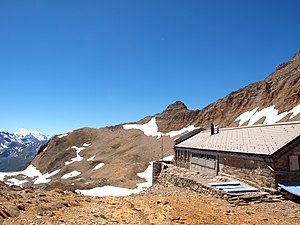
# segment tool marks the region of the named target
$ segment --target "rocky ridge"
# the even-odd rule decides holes
[[[231,127],[239,125],[235,120],[238,116],[245,112],[250,111],[258,107],[258,111],[274,105],[279,114],[285,111],[289,111],[294,107],[300,104],[300,50],[293,57],[292,59],[278,66],[275,71],[263,80],[252,84],[233,92],[200,110],[188,110],[186,106],[181,102],[176,102],[168,107],[165,111],[156,115],[159,129],[167,132],[174,129],[180,129],[189,125],[193,124],[198,127],[209,128],[211,122],[213,122],[220,127]],[[291,113],[290,113],[277,122],[296,121],[300,120],[300,114],[290,119]],[[256,123],[263,123],[265,119],[262,119]]]

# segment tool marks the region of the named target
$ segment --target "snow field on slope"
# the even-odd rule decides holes
[[[139,193],[153,185],[152,175],[153,171],[153,162],[150,162],[146,170],[143,172],[137,174],[140,178],[144,178],[147,182],[139,183],[137,184],[137,188],[135,189],[122,188],[113,186],[109,186],[97,187],[92,189],[80,190],[76,190],[77,193],[80,193],[85,195],[94,196],[127,196],[133,194]],[[174,156],[172,154],[171,156],[167,156],[162,159],[164,161],[169,161],[173,160]]]
[[[185,132],[189,132],[197,128],[192,125],[177,131],[171,131],[167,133],[164,134],[158,131],[158,127],[156,122],[156,118],[154,116],[148,123],[142,124],[127,124],[123,125],[123,129],[127,130],[132,129],[137,129],[143,131],[146,136],[150,136],[157,137],[158,140],[162,135],[167,136],[173,137],[184,133]]]
[[[69,160],[71,161],[65,162],[65,165],[68,165],[72,163],[81,161],[81,160],[84,158],[79,155],[79,153],[83,150],[87,148],[85,147],[80,147],[72,146],[70,149],[75,149],[76,151],[76,157],[75,157],[71,159]],[[65,149],[68,150],[69,150],[69,149]]]
[[[47,183],[51,181],[50,177],[58,173],[61,170],[57,170],[51,173],[47,173],[43,174],[33,165],[29,165],[24,171],[7,173],[0,173],[0,180],[4,181],[5,176],[14,176],[23,175],[31,178],[35,178],[34,183],[34,184],[38,184]],[[12,179],[8,179],[6,183],[9,185],[13,185],[22,186],[22,184],[26,183],[28,181],[26,179],[22,180],[19,180],[15,178],[10,178]]]
[[[75,177],[81,174],[79,171],[76,170],[69,173],[65,174],[60,178],[63,179],[67,179],[73,177]]]
[[[278,111],[275,107],[275,105],[265,108],[259,111],[257,111],[259,107],[256,108],[250,111],[248,111],[242,114],[236,118],[234,122],[240,121],[239,122],[239,126],[243,125],[244,123],[248,121],[247,125],[249,126],[253,125],[259,120],[264,117],[266,117],[266,118],[263,124],[272,124],[277,122],[284,118],[287,115],[291,113],[290,119],[291,119],[300,113],[300,104],[288,111],[283,112],[279,114],[278,115]]]
[[[93,168],[92,170],[96,170],[99,169],[104,166],[104,163],[100,162],[102,163],[100,163]]]
[[[37,184],[48,183],[51,181],[50,177],[60,172],[60,170],[53,171],[52,173],[48,173],[42,174],[35,166],[31,164],[25,170],[18,172],[0,173],[0,180],[2,180],[3,181],[6,176],[14,176],[23,175],[31,178],[35,178],[34,180],[34,184]],[[79,155],[79,154],[81,150],[87,149],[85,148],[92,144],[88,144],[86,143],[82,145],[85,147],[80,147],[72,146],[71,148],[75,149],[76,151],[76,157],[72,158],[70,162],[66,162],[66,165],[78,161],[80,161],[84,158]],[[8,179],[6,183],[9,185],[14,185],[21,186],[25,183],[27,182],[26,177],[24,177],[24,180],[19,180],[15,178],[12,178]],[[77,172],[79,171],[74,171],[61,177],[63,178],[61,179],[67,179],[70,177],[79,175]]]

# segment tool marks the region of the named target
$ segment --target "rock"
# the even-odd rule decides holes
[[[20,204],[16,206],[18,207],[18,209],[22,211],[25,211],[25,205],[24,204]]]
[[[9,217],[18,217],[20,213],[20,211],[17,206],[11,206],[7,207],[3,205],[0,205],[0,217],[4,218],[5,219]]]
[[[8,211],[10,215],[10,217],[18,217],[20,215],[20,211],[18,207],[16,206],[10,206],[8,209]]]

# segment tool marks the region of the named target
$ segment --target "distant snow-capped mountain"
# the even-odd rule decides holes
[[[24,128],[20,128],[16,131],[15,135],[19,136],[20,137],[32,136],[38,140],[41,141],[47,140],[51,137],[49,135],[45,135],[40,133],[40,132],[36,130],[30,131],[32,130],[28,130]]]
[[[47,142],[50,137],[47,135],[42,134],[35,130],[31,131],[23,128],[19,128],[16,133],[0,132],[0,171],[18,171],[24,169],[32,159],[33,159],[40,147],[42,145]]]

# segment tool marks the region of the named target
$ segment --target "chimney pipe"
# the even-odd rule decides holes
[[[211,135],[214,135],[215,133],[214,125],[215,124],[211,123]]]

